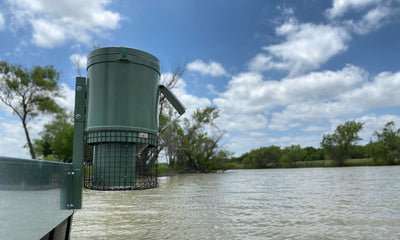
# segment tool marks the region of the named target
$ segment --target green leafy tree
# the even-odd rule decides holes
[[[228,168],[229,163],[230,153],[219,148],[218,143],[225,133],[216,126],[215,121],[219,116],[219,112],[216,108],[208,107],[202,110],[197,110],[192,114],[191,119],[185,118],[181,128],[177,123],[177,127],[175,130],[177,133],[175,148],[171,149],[174,153],[174,162],[177,167],[185,169],[189,171],[204,172],[208,172]]]
[[[344,166],[345,160],[349,158],[352,151],[355,143],[361,139],[358,134],[362,130],[364,123],[357,122],[353,121],[348,121],[338,126],[333,134],[324,134],[321,142],[321,146],[333,160],[335,160],[339,166]]]
[[[247,156],[245,155],[249,153],[246,153],[238,157],[236,157],[232,156],[230,160],[230,162],[235,163],[233,164],[241,165],[245,156]]]
[[[274,167],[278,167],[279,165],[279,159],[281,159],[283,155],[283,153],[279,146],[270,146],[268,147],[262,147],[258,149],[253,150],[246,154],[244,158],[243,159],[243,166],[246,168],[255,168],[257,169],[261,168]]]
[[[287,168],[288,167],[293,167],[294,165],[290,158],[289,159],[288,154],[287,156],[286,154],[282,156],[279,160],[279,161],[281,165],[281,167]]]
[[[177,117],[176,113],[171,106],[166,98],[160,93],[159,106],[159,128],[164,130],[160,132],[159,138],[159,142],[157,148],[158,153],[164,151],[167,160],[170,167],[175,167],[176,163],[176,150],[178,147],[178,137],[177,132],[180,128],[178,119],[174,121]],[[181,78],[184,74],[186,70],[186,64],[182,64],[175,67],[174,71],[170,74],[164,74],[161,79],[161,83],[170,90],[174,89]],[[168,128],[166,126],[169,124]]]
[[[28,123],[33,120],[41,114],[56,113],[60,112],[61,108],[57,104],[53,98],[59,94],[59,90],[57,84],[60,74],[51,66],[39,67],[41,66],[36,66],[30,69],[25,68],[21,65],[11,64],[5,61],[0,61],[0,100],[7,106],[12,109],[13,113],[17,115],[20,119],[25,133],[27,144],[31,157],[35,159],[36,155],[30,136],[28,128]]]
[[[178,162],[182,158],[177,158],[178,149],[182,147],[180,143],[180,138],[183,134],[183,129],[179,124],[178,120],[171,122],[174,116],[173,112],[170,107],[168,115],[164,113],[160,115],[160,126],[164,126],[169,123],[171,124],[160,133],[159,142],[159,146],[158,144],[159,151],[163,150],[168,163],[169,167],[173,168],[184,165]]]
[[[298,161],[302,161],[304,158],[307,152],[298,145],[290,145],[292,146],[285,147],[283,150],[284,153],[283,157],[279,160],[284,167],[291,167],[296,166],[296,162]]]
[[[326,154],[324,149],[320,148],[317,149],[313,147],[307,147],[303,149],[306,151],[306,154],[304,158],[304,161],[308,161],[325,160],[326,158]]]
[[[27,144],[32,158],[35,159],[36,157],[35,151],[29,134],[28,125],[29,121],[33,120],[41,114],[52,113],[57,113],[61,111],[61,109],[54,100],[53,97],[59,95],[57,83],[60,75],[52,66],[39,67],[41,66],[36,66],[31,69],[26,69],[20,65],[10,64],[4,61],[0,61],[0,100],[6,105],[12,109],[13,113],[17,115],[20,119],[25,132]]]
[[[354,145],[351,153],[350,154],[350,158],[353,159],[368,158],[369,156],[368,151],[367,153],[367,148],[366,146],[358,145]]]
[[[37,154],[42,158],[46,160],[53,160],[68,162],[72,162],[73,146],[73,131],[74,127],[72,123],[67,120],[71,119],[65,114],[59,114],[53,121],[48,124],[44,125],[44,130],[40,133],[41,139],[34,139],[34,147]]]
[[[391,122],[386,123],[381,132],[374,131],[374,135],[378,138],[376,142],[370,142],[367,146],[370,155],[375,161],[382,160],[388,161],[389,164],[393,165],[396,161],[400,160],[400,128],[398,129],[395,128],[395,124],[392,120]]]

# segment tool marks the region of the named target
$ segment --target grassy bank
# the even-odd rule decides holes
[[[337,165],[337,163],[333,160],[319,160],[315,161],[302,161],[296,162],[296,167],[300,168],[315,167],[336,167]]]
[[[173,168],[169,167],[167,163],[159,163],[158,166],[158,176],[171,176],[183,173],[212,173],[224,171],[230,169],[237,169],[237,164],[235,163],[231,163],[227,162],[229,163],[225,163],[209,164],[209,165],[207,169],[201,169],[201,170],[190,168]]]
[[[159,163],[158,166],[158,176],[172,176],[178,174],[178,171],[176,169],[172,168],[169,167],[167,163]]]
[[[375,161],[371,158],[362,158],[358,159],[350,159],[345,161],[345,166],[385,166],[389,165],[388,162],[384,161]],[[338,167],[337,163],[333,160],[323,160],[319,161],[311,161],[297,162],[296,165],[298,167]]]
[[[338,164],[333,160],[317,160],[315,161],[302,161],[296,162],[295,167],[293,164],[292,168],[302,168],[325,167],[338,167]],[[385,166],[390,165],[385,161],[375,161],[371,158],[362,158],[358,159],[350,159],[345,161],[345,167],[348,166]],[[179,171],[173,168],[169,168],[167,163],[159,163],[158,168],[158,176],[170,176],[179,174]],[[244,169],[244,167],[240,164],[234,164],[231,169]],[[281,168],[272,163],[267,165],[267,168]]]
[[[385,166],[389,165],[388,162],[384,161],[375,161],[371,158],[362,158],[358,159],[350,159],[345,161],[345,166]],[[338,167],[338,164],[333,160],[319,160],[315,161],[302,161],[296,162],[296,165],[292,167],[302,168],[317,167]]]
[[[307,161],[297,162],[295,166],[301,168],[306,167],[338,167],[337,163],[333,160],[322,160],[318,161]],[[345,162],[345,166],[372,166],[387,165],[387,164],[376,162],[371,158],[363,158],[361,159],[350,159]]]
[[[298,161],[295,165],[293,164],[289,166],[286,166],[286,168],[306,168],[321,167],[338,167],[338,163],[333,160],[316,160],[312,161]],[[386,166],[390,165],[389,162],[381,160],[382,161],[375,161],[371,158],[361,158],[357,159],[350,159],[345,161],[345,167],[348,166]],[[267,168],[285,168],[285,167],[280,166],[273,163],[269,163],[271,164],[267,164]],[[238,164],[237,169],[245,168],[243,166]],[[396,162],[397,165],[400,165],[400,162]]]

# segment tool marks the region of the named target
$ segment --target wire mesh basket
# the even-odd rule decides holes
[[[133,190],[154,188],[158,187],[157,176],[158,156],[157,147],[157,136],[152,134],[132,131],[117,131],[113,130],[107,131],[97,131],[89,132],[85,135],[86,141],[85,158],[83,166],[84,174],[84,187],[89,189],[98,190]]]

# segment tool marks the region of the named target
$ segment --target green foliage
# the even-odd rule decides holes
[[[238,157],[232,157],[230,162],[240,164],[245,168],[291,167],[323,167],[352,166],[374,166],[383,165],[400,164],[400,129],[396,129],[393,122],[388,122],[381,131],[373,133],[379,141],[371,142],[365,146],[356,145],[355,143],[362,139],[357,135],[361,131],[364,124],[353,121],[349,121],[337,127],[336,131],[332,134],[325,134],[321,143],[322,148],[307,147],[302,149],[299,145],[294,145],[281,149],[277,146],[263,147],[253,150]]]
[[[20,119],[25,132],[26,137],[31,156],[34,160],[36,158],[36,154],[34,150],[33,145],[30,139],[28,128],[28,122],[34,119],[41,114],[58,113],[62,111],[53,98],[59,94],[57,84],[60,74],[51,66],[42,67],[38,66],[28,69],[16,64],[10,64],[5,61],[0,61],[0,100],[6,105],[12,109],[13,113],[17,115]]]
[[[284,152],[284,156],[279,160],[281,163],[283,167],[291,167],[296,166],[296,162],[301,161],[303,161],[307,152],[306,150],[302,149],[300,145],[290,145],[292,146],[285,147],[283,151]]]
[[[292,167],[296,166],[294,164],[288,156],[288,154],[287,156],[286,154],[282,156],[279,160],[279,161],[281,165],[281,167],[286,168]]]
[[[282,150],[280,147],[276,146],[263,147],[256,149],[244,154],[237,159],[242,159],[241,162],[244,168],[260,168],[283,167],[296,167],[296,162],[304,160],[307,151],[301,148],[300,145],[293,145],[286,147]]]
[[[307,147],[303,149],[307,152],[306,153],[304,159],[304,161],[308,161],[325,160],[326,158],[326,153],[324,149],[320,148],[317,149],[313,147]]]
[[[378,138],[376,142],[370,142],[367,146],[367,150],[370,156],[376,161],[385,161],[391,165],[398,163],[400,160],[400,129],[396,130],[395,125],[393,121],[386,123],[381,132],[374,131],[374,135]]]
[[[365,146],[358,145],[354,145],[351,152],[350,153],[350,159],[357,159],[368,158],[369,156],[367,149],[367,147]]]
[[[297,163],[296,167],[300,168],[304,168],[321,167],[337,167],[338,165],[336,161],[332,160],[314,160],[312,161],[302,161]]]
[[[202,110],[196,110],[192,115],[190,119],[185,118],[181,126],[178,121],[171,124],[160,136],[160,141],[163,145],[168,159],[170,167],[181,169],[190,172],[208,172],[227,169],[234,165],[229,162],[230,154],[226,151],[219,149],[218,144],[224,133],[215,125],[215,121],[219,116],[219,111],[215,108],[209,107]],[[164,119],[168,120],[172,118],[164,116],[160,119]]]
[[[244,168],[260,168],[275,167],[279,167],[279,160],[282,156],[282,152],[279,146],[270,146],[268,147],[262,147],[258,149],[250,151],[244,158],[242,163]]]
[[[159,163],[158,166],[158,174],[159,176],[172,175],[176,175],[177,173],[177,171],[173,168],[169,167],[168,163]]]
[[[372,166],[383,165],[380,163],[375,161],[371,158],[358,158],[356,159],[350,159],[346,161],[346,166]],[[386,165],[385,163],[384,165]]]
[[[44,125],[44,130],[40,133],[41,139],[34,139],[34,146],[35,150],[42,159],[53,161],[57,161],[72,162],[73,146],[73,125],[68,121],[68,117],[64,114],[59,114],[53,121],[48,124]]]
[[[238,157],[231,157],[230,162],[237,164],[242,164],[243,160],[247,153],[243,155]]]
[[[355,143],[362,139],[357,135],[362,128],[364,124],[359,122],[352,121],[348,121],[338,126],[333,134],[324,134],[321,144],[321,147],[324,148],[327,153],[331,158],[337,162],[339,166],[344,166],[346,160],[349,158],[352,151]]]

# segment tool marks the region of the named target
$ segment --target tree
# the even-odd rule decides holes
[[[296,162],[298,161],[302,161],[304,158],[307,152],[298,145],[290,145],[292,146],[285,147],[283,150],[284,154],[285,153],[281,159],[279,160],[284,167],[292,167],[293,165],[296,166]]]
[[[279,160],[282,158],[282,150],[277,146],[271,146],[267,147],[262,147],[258,149],[253,150],[248,153],[246,153],[243,159],[243,166],[246,168],[261,168],[274,167],[278,167]],[[281,161],[285,161],[288,159],[284,159]]]
[[[177,128],[171,130],[177,133],[173,141],[176,143],[173,145],[169,145],[167,150],[172,158],[170,161],[176,167],[186,171],[205,172],[209,172],[221,169],[226,169],[229,164],[230,153],[219,148],[218,143],[225,133],[219,129],[214,122],[219,116],[219,112],[216,108],[208,107],[202,110],[198,109],[192,114],[191,118],[185,118],[181,127],[178,123],[174,126]]]
[[[73,131],[74,127],[72,123],[67,119],[71,119],[64,113],[57,115],[55,119],[51,122],[44,125],[44,128],[42,132],[40,132],[41,139],[34,139],[34,147],[37,154],[41,157],[46,160],[54,160],[68,162],[72,162],[73,144]]]
[[[333,134],[324,134],[321,143],[321,147],[326,150],[327,154],[334,160],[338,163],[339,166],[344,166],[345,160],[349,158],[353,147],[355,143],[361,139],[357,133],[362,130],[364,123],[357,122],[353,121],[348,121],[338,126]]]
[[[176,157],[178,147],[181,147],[179,137],[183,134],[178,134],[178,132],[183,132],[183,130],[179,124],[178,120],[174,121],[166,128],[160,133],[158,149],[159,151],[163,150],[165,155],[167,159],[168,165],[173,168],[179,165],[183,165],[177,163],[178,158]],[[172,108],[169,108],[169,114],[160,114],[160,126],[164,126],[170,122],[173,118],[173,112]]]
[[[60,75],[52,66],[46,66],[44,67],[36,66],[30,69],[27,69],[20,65],[10,64],[5,61],[0,61],[0,99],[4,104],[12,109],[13,113],[17,115],[20,119],[24,130],[28,147],[32,158],[35,159],[36,157],[35,151],[29,135],[28,126],[29,121],[33,120],[41,114],[56,113],[60,112],[61,108],[57,104],[53,98],[59,94],[57,83]]]
[[[350,157],[351,159],[355,159],[368,158],[369,156],[367,151],[367,147],[362,145],[354,145],[351,152],[350,153]]]
[[[177,117],[168,101],[161,93],[159,103],[159,123],[160,129],[165,129],[160,132],[158,145],[157,149],[158,153],[164,151],[166,155],[170,167],[174,167],[176,158],[175,157],[177,145],[177,132],[179,128],[178,121],[173,121],[173,119]],[[172,73],[173,74],[167,74],[162,76],[161,83],[170,90],[175,88],[177,84],[185,72],[186,68],[185,65],[178,65]],[[163,128],[168,125],[166,124],[170,124],[167,128]]]
[[[177,65],[171,75],[164,75],[161,79],[161,84],[165,86],[167,88],[171,90],[174,89],[181,78],[184,74],[186,70],[186,65]],[[168,114],[168,110],[164,110],[168,107],[167,101],[168,102],[166,98],[162,95],[160,96],[159,105],[159,112],[160,116],[163,114]],[[160,126],[162,126],[161,124],[160,122]]]
[[[324,160],[326,159],[325,155],[325,150],[320,148],[316,149],[313,147],[307,147],[303,149],[306,151],[306,154],[304,158],[304,161],[309,161]]]
[[[370,142],[367,146],[369,153],[373,157],[375,161],[380,159],[388,161],[389,164],[394,165],[396,160],[400,160],[400,128],[396,130],[394,122],[390,121],[391,122],[386,123],[381,132],[375,131],[373,135],[379,139],[375,142]]]

